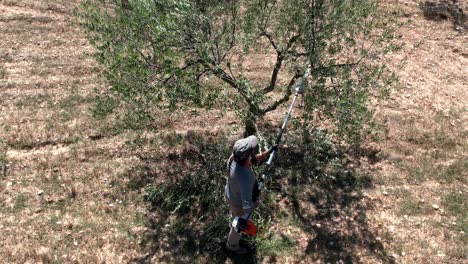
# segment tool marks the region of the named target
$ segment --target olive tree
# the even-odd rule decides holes
[[[210,107],[214,104],[230,105],[243,110],[238,113],[245,126],[245,134],[255,134],[257,121],[289,100],[295,83],[309,65],[311,72],[304,92],[302,124],[308,125],[319,118],[324,120],[345,138],[351,138],[359,134],[360,129],[369,119],[368,100],[370,96],[380,95],[390,80],[382,55],[392,48],[392,35],[389,25],[377,3],[371,0],[204,0],[127,0],[123,9],[121,0],[84,0],[79,9],[78,14],[91,42],[96,48],[95,58],[103,65],[104,73],[112,87],[105,93],[100,95],[100,110],[106,113],[119,106],[124,106],[143,115],[153,106],[170,109],[182,106],[189,107]],[[269,72],[263,73],[263,77],[253,76],[243,67],[246,61],[258,60],[262,55]]]

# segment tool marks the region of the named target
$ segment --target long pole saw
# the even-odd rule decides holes
[[[284,121],[276,139],[275,144],[278,145],[280,144],[282,136],[286,129],[286,126],[291,116],[292,111],[299,94],[301,92],[304,81],[307,79],[310,73],[310,65],[309,65],[301,79],[297,82],[295,89],[295,94],[293,100],[285,117]],[[271,169],[272,168],[273,160],[276,154],[277,150],[274,150],[269,156],[269,158],[267,162],[266,161],[266,166],[261,177],[260,178],[258,182],[258,191],[260,192],[267,175]]]

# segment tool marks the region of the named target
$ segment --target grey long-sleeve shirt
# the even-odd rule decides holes
[[[255,186],[256,178],[255,174],[251,168],[245,167],[238,164],[234,161],[232,161],[229,166],[229,175],[227,183],[225,189],[226,196],[230,203],[234,206],[243,208],[244,214],[250,214],[255,208],[252,199],[252,194],[254,186]]]

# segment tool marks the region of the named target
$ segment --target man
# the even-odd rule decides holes
[[[249,136],[249,137],[236,141],[233,147],[233,152],[228,162],[227,167],[229,174],[228,180],[225,189],[226,198],[229,204],[231,213],[234,218],[236,216],[248,219],[250,215],[258,205],[258,201],[254,200],[253,192],[257,182],[255,173],[252,169],[252,165],[256,165],[269,156],[270,153],[277,149],[276,145],[272,146],[269,150],[259,153],[258,139],[254,136]],[[231,228],[226,245],[227,249],[238,254],[243,254],[247,252],[247,250],[239,246],[239,242],[242,236],[233,226]]]

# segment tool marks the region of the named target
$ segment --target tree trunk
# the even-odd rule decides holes
[[[245,125],[244,132],[244,137],[247,137],[251,135],[255,135],[257,131],[256,126],[256,118],[252,116],[248,117],[247,116],[244,120],[244,127]]]

